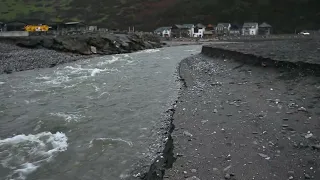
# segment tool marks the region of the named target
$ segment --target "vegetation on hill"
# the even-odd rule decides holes
[[[196,0],[198,1],[190,0],[92,0],[88,1],[84,0],[0,0],[0,20],[6,21],[11,20],[15,20],[38,19],[48,21],[59,21],[80,20],[91,24],[104,25],[108,27],[126,29],[130,26],[135,26],[135,29],[146,30],[151,30],[159,26],[164,26],[171,25],[175,23],[196,23],[201,22],[205,24],[222,22],[241,23],[245,21],[254,21],[261,22],[265,21],[274,26],[276,32],[294,32],[295,30],[312,29],[320,29],[320,0]]]

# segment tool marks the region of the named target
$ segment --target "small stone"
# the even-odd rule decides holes
[[[268,156],[266,154],[258,153],[258,155],[264,158],[268,158]]]
[[[218,113],[218,110],[216,109],[213,110],[214,113]]]
[[[183,155],[184,154],[177,153],[176,157],[177,156],[178,157],[182,157]]]
[[[184,174],[187,174],[187,171],[183,171]]]
[[[282,127],[288,127],[290,125],[287,124],[283,124]]]
[[[191,169],[192,174],[193,173],[196,173],[198,171],[195,169]]]
[[[283,118],[284,121],[288,121],[290,119],[286,118]]]
[[[292,180],[294,179],[293,176],[288,176],[290,177],[287,179]]]
[[[317,145],[312,145],[312,148],[316,150],[320,150],[320,144],[315,144]]]
[[[228,157],[227,155],[225,159],[227,160],[231,160],[231,155],[229,153]]]
[[[191,132],[186,131],[185,132],[184,130],[183,135],[190,137],[194,136],[190,133]]]
[[[185,179],[186,180],[200,180],[198,177],[194,176],[190,177]]]
[[[213,168],[213,171],[218,171],[218,168]]]
[[[294,171],[288,171],[289,176],[290,175],[293,175],[294,173]]]
[[[298,108],[298,111],[301,111],[306,112],[307,111],[306,108],[302,107]]]
[[[224,171],[228,171],[231,167],[231,165],[227,166],[227,167],[222,170]]]
[[[311,178],[309,174],[305,174],[305,179],[310,179]]]
[[[225,177],[225,179],[230,179],[231,178],[230,174],[226,174]]]

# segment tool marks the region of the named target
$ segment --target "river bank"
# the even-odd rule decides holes
[[[201,46],[181,46],[177,47],[145,50],[133,53],[102,56],[77,61],[50,68],[43,68],[13,73],[0,75],[0,130],[0,179],[16,179],[48,180],[63,179],[77,180],[106,179],[110,180],[127,179],[160,179],[157,169],[150,168],[151,163],[157,164],[163,161],[170,161],[166,152],[170,152],[169,145],[172,141],[168,136],[172,130],[171,125],[172,105],[177,99],[180,84],[177,80],[176,67],[180,60],[200,52]]]
[[[179,68],[179,74],[185,86],[180,93],[173,117],[174,130],[171,135],[173,140],[174,154],[177,159],[172,168],[166,170],[164,179],[172,180],[243,179],[272,179],[276,180],[293,179],[320,179],[320,155],[320,128],[319,124],[320,106],[320,82],[319,75],[320,71],[319,52],[313,45],[317,43],[317,39],[313,41],[287,42],[280,41],[272,42],[249,43],[207,46],[203,47],[201,54],[193,56],[182,61]]]
[[[53,36],[36,36],[32,37],[10,38],[0,39],[0,74],[5,73],[11,73],[17,71],[21,71],[39,68],[44,68],[53,67],[59,64],[66,63],[86,58],[104,55],[128,53],[146,49],[161,48],[160,40],[156,37],[151,35],[147,35],[140,36],[133,34],[86,34],[88,35],[60,36],[55,37]]]

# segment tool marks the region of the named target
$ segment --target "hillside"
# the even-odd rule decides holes
[[[130,26],[134,25],[136,29],[145,30],[151,30],[158,26],[166,25],[170,25],[174,23],[195,23],[200,22],[205,23],[229,22],[258,21],[260,22],[265,21],[273,25],[278,32],[293,32],[296,28],[297,30],[308,29],[320,29],[320,0],[199,0],[195,1],[189,0],[121,0],[117,1],[113,0],[93,0],[89,1],[81,0],[2,0],[0,3],[0,20],[6,21],[20,19],[18,20],[33,19],[43,19],[47,21],[81,20],[93,24],[104,25],[109,27],[126,29]]]

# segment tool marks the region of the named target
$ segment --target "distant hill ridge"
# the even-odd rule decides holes
[[[273,26],[278,33],[294,32],[295,29],[299,30],[308,29],[320,29],[320,0],[196,0],[115,0],[14,0],[0,0],[0,21],[38,19],[49,21],[63,21],[67,20],[74,21],[83,21],[91,24],[102,25],[112,28],[117,28],[126,29],[130,26],[134,26],[138,30],[152,30],[160,26],[169,26],[175,23],[201,23],[205,24],[209,23],[214,24],[219,22],[242,23],[246,21],[255,22],[267,22]]]

